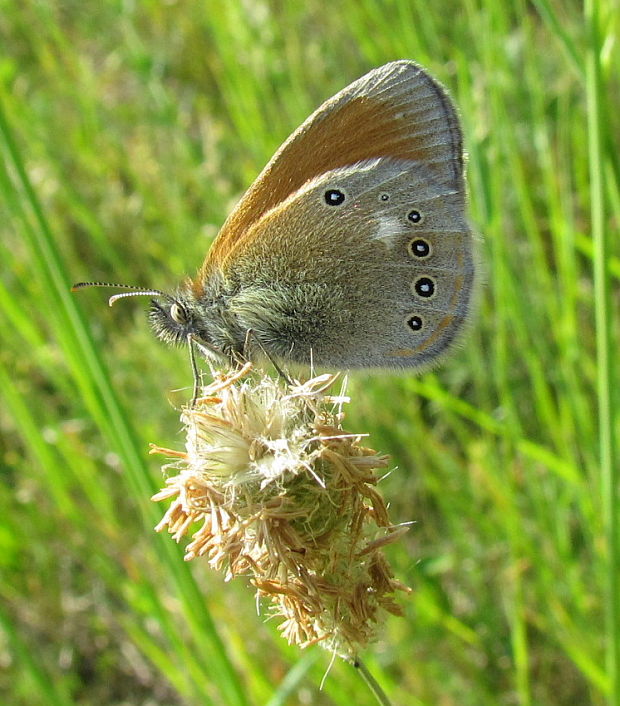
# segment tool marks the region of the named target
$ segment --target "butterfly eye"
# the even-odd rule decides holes
[[[324,196],[327,204],[332,206],[336,206],[340,205],[344,202],[345,198],[345,194],[341,191],[337,189],[331,189],[326,191]]]
[[[187,324],[187,315],[185,309],[181,305],[174,301],[170,308],[170,315],[174,322],[181,324]]]

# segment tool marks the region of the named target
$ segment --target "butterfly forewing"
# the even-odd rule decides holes
[[[452,179],[457,189],[462,190],[462,139],[457,116],[451,103],[441,86],[420,67],[412,61],[396,61],[377,68],[348,86],[319,107],[283,144],[229,216],[208,254],[206,266],[211,262],[217,266],[232,250],[251,224],[259,220],[266,211],[278,205],[310,179],[334,169],[369,159],[387,156],[425,163],[429,172]]]

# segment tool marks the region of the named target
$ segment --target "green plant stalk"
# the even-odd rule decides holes
[[[617,494],[618,474],[614,430],[615,426],[614,391],[615,387],[614,354],[612,347],[611,277],[608,264],[610,257],[606,225],[605,194],[605,162],[603,146],[605,142],[605,108],[603,99],[600,58],[602,44],[599,32],[599,6],[597,0],[586,0],[584,8],[589,37],[586,67],[586,87],[592,232],[594,244],[594,290],[597,354],[597,376],[601,486],[607,556],[606,594],[606,659],[609,683],[608,702],[610,706],[618,706],[620,701],[620,613],[618,602],[620,559],[618,531],[618,505]]]
[[[369,689],[377,701],[382,706],[390,706],[390,701],[379,684],[362,661],[358,658],[355,659],[354,666]]]

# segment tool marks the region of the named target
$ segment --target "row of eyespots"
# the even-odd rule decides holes
[[[345,193],[339,189],[329,189],[324,192],[324,198],[327,205],[334,206],[338,206],[345,202]],[[407,214],[407,219],[414,224],[419,224],[422,220],[422,215],[418,210],[414,209]],[[379,198],[382,202],[386,202],[390,199],[390,195],[386,193],[382,193]]]
[[[414,209],[407,214],[407,218],[411,223],[418,224],[422,222],[422,214],[418,210]],[[379,198],[379,201],[386,202],[390,199],[390,195],[387,193],[382,193]]]
[[[432,298],[435,293],[435,284],[434,280],[426,276],[422,276],[415,281],[413,285],[413,290],[419,297],[426,298]],[[431,253],[431,247],[428,241],[423,238],[415,238],[410,242],[408,247],[411,255],[417,258],[427,258]],[[334,206],[338,206],[345,202],[345,195],[340,189],[330,189],[324,192],[324,198],[327,205]],[[423,318],[415,313],[407,317],[406,323],[415,332],[422,330],[424,323]],[[417,210],[413,209],[407,215],[407,219],[414,224],[419,224],[422,220],[422,214]],[[390,197],[389,194],[384,193],[379,196],[381,201],[388,201]]]
[[[334,206],[339,206],[346,200],[345,193],[339,189],[329,189],[324,192],[324,198],[327,205]],[[407,219],[414,224],[419,224],[422,220],[422,215],[418,210],[414,209],[407,214]],[[390,195],[386,193],[382,193],[379,198],[381,201],[385,202],[390,199]]]
[[[435,281],[426,275],[417,279],[413,285],[413,291],[419,296],[425,298],[432,298],[435,293]],[[410,254],[415,258],[424,259],[430,256],[431,252],[431,247],[429,242],[423,238],[419,237],[410,241],[408,248]],[[415,332],[421,331],[424,326],[424,320],[419,314],[413,314],[408,316],[406,322],[410,329]],[[407,219],[414,224],[419,224],[422,220],[422,216],[420,212],[414,209],[408,213]]]
[[[432,278],[425,276],[420,277],[413,283],[412,288],[415,294],[423,298],[432,298],[435,293],[435,282]],[[407,317],[406,324],[415,332],[421,331],[424,325],[424,322],[422,317],[416,314],[412,314]]]

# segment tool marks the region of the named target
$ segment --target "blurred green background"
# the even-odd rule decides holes
[[[620,703],[614,648],[617,644],[613,526],[614,357],[617,349],[620,203],[618,149],[620,102],[617,3],[535,0],[531,2],[363,0],[93,1],[0,0],[0,394],[0,702],[8,704],[189,704],[373,704],[371,696],[351,666],[337,661],[319,692],[331,656],[317,647],[303,652],[286,646],[274,624],[257,615],[253,594],[242,578],[228,584],[198,561],[188,566],[171,538],[151,531],[164,510],[148,499],[161,484],[160,459],[148,456],[148,441],[179,448],[183,443],[177,411],[191,383],[186,351],[165,348],[151,337],[140,298],[108,309],[106,291],[68,292],[73,280],[100,279],[170,289],[196,269],[229,210],[284,138],[322,101],[371,68],[397,58],[414,58],[445,84],[460,108],[469,158],[471,221],[484,238],[480,251],[486,273],[479,314],[463,345],[438,371],[417,378],[355,375],[346,428],[370,434],[373,447],[392,455],[397,470],[381,484],[395,520],[417,522],[402,542],[387,549],[398,578],[415,589],[403,600],[406,619],[390,618],[380,641],[363,656],[394,704],[457,706]]]

